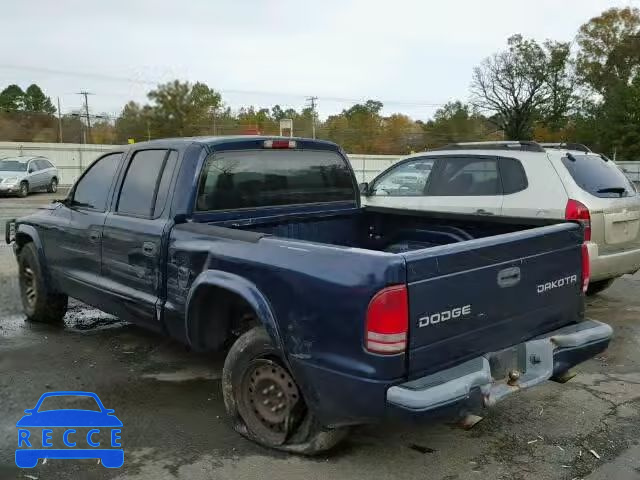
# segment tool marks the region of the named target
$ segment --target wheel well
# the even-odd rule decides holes
[[[200,287],[190,302],[188,320],[188,333],[190,342],[196,349],[209,351],[214,350],[219,350],[253,327],[260,324],[257,314],[248,302],[241,296],[224,288],[215,286]]]
[[[18,252],[28,243],[29,243],[33,242],[33,238],[27,234],[21,232],[17,232],[15,239],[16,244],[18,248]]]

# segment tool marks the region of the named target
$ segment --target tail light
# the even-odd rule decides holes
[[[570,220],[577,220],[584,226],[584,241],[591,241],[591,219],[589,210],[586,206],[577,200],[569,199],[565,209],[565,219]]]
[[[396,285],[381,290],[373,297],[368,306],[366,322],[366,348],[369,352],[386,355],[402,353],[406,350],[408,326],[408,297],[406,285]]]
[[[588,250],[587,246],[584,242],[582,245],[582,289],[583,293],[586,293],[589,284],[590,278],[590,263]]]
[[[263,144],[263,148],[276,149],[295,149],[297,146],[297,142],[294,140],[265,140]]]

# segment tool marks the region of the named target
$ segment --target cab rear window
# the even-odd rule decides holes
[[[636,195],[636,190],[632,183],[617,166],[615,163],[600,156],[595,154],[570,154],[562,158],[562,163],[569,172],[576,183],[581,189],[595,196],[603,198],[613,198]]]
[[[218,152],[212,155],[207,159],[201,176],[196,207],[198,211],[227,210],[233,209],[354,200],[357,196],[351,172],[345,160],[335,152],[323,151],[278,150],[239,150]]]

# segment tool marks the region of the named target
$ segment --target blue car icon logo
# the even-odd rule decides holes
[[[18,432],[18,447],[15,452],[15,464],[21,468],[32,468],[36,466],[39,459],[100,459],[103,466],[107,468],[120,468],[124,462],[124,454],[120,440],[122,423],[114,414],[114,410],[105,408],[96,393],[77,391],[47,392],[42,395],[34,408],[25,410],[26,415],[17,422]],[[94,405],[91,399],[95,400],[95,409],[61,408],[47,410],[42,407],[43,401],[72,402],[79,399]]]

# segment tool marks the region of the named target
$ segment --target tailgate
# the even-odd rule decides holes
[[[410,377],[433,372],[481,355],[508,347],[577,320],[582,316],[583,298],[581,292],[581,260],[582,230],[578,225],[570,223],[554,225],[406,253],[409,300],[409,349],[408,368]]]

